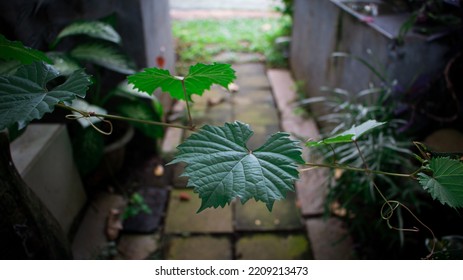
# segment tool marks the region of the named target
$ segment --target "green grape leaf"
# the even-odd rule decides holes
[[[36,61],[44,61],[48,63],[53,63],[43,52],[30,48],[24,46],[21,42],[17,41],[10,41],[0,34],[0,58],[6,60],[17,60],[24,64],[30,64]]]
[[[428,167],[432,171],[432,175],[430,176],[424,173],[418,173],[418,179],[423,188],[430,193],[433,198],[439,200],[442,204],[446,204],[454,208],[459,207],[463,207],[463,163],[458,160],[445,157],[438,157],[434,158],[431,158]]]
[[[25,65],[18,69],[15,75],[11,76],[0,76],[0,130],[17,123],[19,129],[24,128],[31,120],[43,118],[43,114],[54,111],[54,105],[60,102],[68,104],[78,96],[84,98],[89,85],[91,84],[89,76],[81,69],[76,71],[62,83],[52,88],[49,88],[59,74],[53,67],[42,62],[36,62],[29,65]]]
[[[85,61],[96,64],[119,73],[126,74],[132,74],[135,72],[133,62],[123,53],[117,48],[113,46],[108,44],[96,43],[84,43],[86,44],[81,44],[75,47],[70,53],[71,56],[76,59]]]
[[[235,72],[229,64],[214,63],[209,65],[199,63],[190,67],[188,75],[184,77],[172,76],[168,70],[160,69],[155,67],[144,69],[143,72],[137,73],[128,77],[128,81],[133,84],[136,89],[144,92],[153,93],[157,88],[161,88],[165,92],[169,92],[173,99],[181,100],[185,100],[185,95],[183,89],[182,80],[184,83],[188,100],[191,100],[191,95],[193,94],[202,95],[204,91],[209,89],[213,84],[217,84],[227,88],[229,84],[233,82],[236,77]]]
[[[234,198],[239,197],[242,204],[252,198],[265,203],[270,212],[275,200],[285,199],[287,191],[294,191],[294,181],[298,179],[299,174],[296,163],[304,163],[301,154],[301,148],[298,142],[290,139],[289,134],[280,132],[272,135],[263,146],[254,151],[250,151],[245,145],[253,133],[249,126],[240,122],[227,123],[222,127],[206,125],[186,139],[184,143],[178,146],[179,153],[171,163],[183,162],[187,164],[183,176],[189,176],[188,187],[193,187],[203,201],[198,212],[210,207],[223,207],[231,202]]]
[[[118,44],[122,43],[121,42],[121,38],[117,31],[109,24],[104,22],[98,21],[79,21],[71,24],[62,29],[56,38],[52,45],[52,47],[56,45],[61,39],[68,36],[79,35],[85,35],[94,38],[104,40]]]
[[[358,140],[361,136],[375,128],[385,124],[385,122],[378,122],[375,120],[369,120],[357,126],[353,125],[350,129],[331,137],[318,141],[307,141],[306,146],[310,147],[314,147],[322,145],[332,144],[349,143]]]

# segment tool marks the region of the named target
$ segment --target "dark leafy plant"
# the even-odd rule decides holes
[[[374,121],[370,120],[356,127],[354,126],[349,130],[341,133],[332,137],[318,141],[309,141],[305,144],[310,147],[325,145],[334,145],[349,142],[355,144],[358,156],[363,159],[364,167],[362,168],[344,164],[326,164],[306,163],[310,168],[319,167],[329,167],[341,170],[362,171],[370,177],[366,181],[372,185],[376,193],[380,196],[382,204],[381,209],[381,218],[386,221],[387,226],[400,232],[416,232],[420,230],[416,227],[410,228],[405,227],[401,213],[403,208],[408,214],[412,216],[419,225],[430,232],[433,237],[432,242],[428,240],[428,245],[430,249],[430,253],[426,258],[431,258],[435,251],[436,244],[439,245],[433,231],[418,218],[411,209],[398,200],[392,199],[382,191],[375,181],[374,176],[380,175],[384,175],[396,177],[406,177],[418,180],[424,190],[428,191],[432,196],[443,204],[447,204],[452,207],[460,207],[463,200],[461,190],[463,186],[462,173],[463,164],[459,159],[455,159],[451,157],[434,157],[427,153],[424,154],[426,159],[422,159],[418,155],[414,155],[421,160],[422,165],[412,173],[403,173],[387,172],[369,169],[358,143],[358,139],[352,131],[357,131],[359,136],[373,129],[382,125]],[[369,216],[361,213],[352,211],[352,208],[348,208],[347,214],[349,219],[356,220]],[[373,228],[371,222],[366,227],[361,225],[362,233],[371,232],[369,233],[380,232],[377,224]],[[368,240],[385,241],[390,241],[390,238],[382,238],[383,234],[374,237],[370,235],[362,236]],[[398,219],[393,220],[394,213],[398,213]],[[416,143],[418,147],[426,147],[420,143]],[[374,205],[369,205],[365,210],[373,208]]]
[[[131,74],[135,72],[134,64],[123,51],[121,47],[121,37],[117,32],[110,24],[100,21],[77,21],[63,28],[57,36],[51,46],[52,50],[57,49],[62,41],[66,39],[72,39],[78,36],[80,40],[72,45],[72,47],[67,47],[65,51],[55,51],[48,54],[55,60],[63,59],[66,61],[73,61],[82,67],[87,63],[100,66],[123,74]],[[66,67],[73,67],[71,64]]]
[[[136,192],[131,195],[127,206],[124,211],[122,215],[122,219],[125,220],[131,217],[133,217],[141,213],[151,214],[152,212],[151,208],[146,204],[144,199],[142,195],[141,195],[137,192]]]
[[[103,21],[90,20],[73,22],[62,29],[50,46],[51,51],[46,54],[53,60],[53,64],[63,75],[67,75],[76,69],[86,68],[86,71],[92,74],[93,85],[89,89],[85,99],[75,99],[71,105],[75,108],[102,114],[115,113],[149,121],[160,121],[163,113],[158,99],[154,96],[134,94],[134,92],[120,74],[125,75],[135,73],[135,64],[123,50],[121,37],[111,24]],[[100,117],[81,118],[77,117],[80,126],[70,126],[70,133],[80,140],[72,140],[77,166],[82,176],[86,177],[99,166],[104,158],[104,152],[100,149],[112,141],[118,141],[117,137],[106,137],[101,133],[94,133],[94,128],[106,133],[111,132],[112,127]],[[146,136],[154,140],[162,138],[164,134],[163,127],[150,127],[137,123],[132,125]]]
[[[12,42],[8,40],[2,35],[0,33],[0,59],[7,61],[10,60],[17,61],[23,64],[30,64],[37,61],[44,61],[51,64],[51,60],[43,53],[37,50],[30,48],[26,47],[20,42]]]
[[[434,36],[439,37],[453,32],[457,30],[461,29],[462,15],[458,5],[454,6],[455,1],[429,0],[407,0],[408,7],[411,14],[407,20],[402,25],[399,31],[398,37],[397,39],[399,44],[403,44],[405,35],[412,30],[417,33],[427,36]]]
[[[68,73],[70,70],[86,66],[91,69],[94,76],[94,85],[86,100],[93,106],[105,107],[105,109],[94,108],[94,110],[104,113],[111,111],[124,115],[146,120],[160,121],[162,113],[160,103],[155,96],[141,95],[134,94],[134,90],[124,81],[113,84],[114,89],[102,93],[102,83],[101,78],[102,72],[102,68],[122,74],[131,74],[135,73],[135,66],[133,62],[122,49],[122,40],[118,32],[108,23],[101,21],[77,21],[63,28],[51,45],[53,49],[59,47],[61,42],[67,39],[70,40],[78,38],[79,40],[64,51],[55,51],[47,53],[53,60],[55,66],[63,73]],[[163,134],[163,129],[148,129],[141,125],[136,125],[145,135],[154,139],[162,138]],[[123,99],[114,106],[107,106],[111,99],[118,99]],[[73,105],[78,108],[87,109],[86,107],[80,107],[76,104]],[[93,118],[91,122],[97,122],[98,118]]]
[[[372,71],[381,82],[378,86],[373,85],[356,93],[352,93],[342,89],[333,89],[324,87],[325,96],[300,100],[298,104],[303,107],[313,104],[323,104],[327,113],[316,118],[324,126],[323,135],[339,135],[325,139],[328,143],[320,142],[310,142],[309,145],[314,145],[323,162],[335,164],[344,164],[361,169],[367,167],[372,170],[389,170],[403,172],[414,168],[412,164],[411,140],[399,130],[406,122],[397,118],[394,111],[399,101],[394,99],[395,89],[395,81],[390,81],[386,75],[367,61],[344,53],[334,53],[335,58],[354,59]],[[376,189],[380,189],[388,199],[408,202],[415,211],[419,211],[422,206],[422,201],[417,196],[422,192],[415,181],[382,174],[355,173],[345,172],[339,169],[335,169],[330,172],[332,180],[330,180],[325,208],[327,214],[337,208],[341,208],[346,213],[343,218],[346,219],[353,235],[364,242],[362,248],[384,247],[383,251],[387,251],[394,255],[397,249],[405,244],[405,235],[403,231],[388,231],[384,223],[379,223],[372,229],[370,221],[378,219],[366,209],[380,209],[384,202],[383,198]],[[362,128],[357,124],[363,124],[367,127],[373,126],[378,127],[362,137],[362,141],[357,141],[355,145],[350,144],[350,135],[338,134],[342,131],[352,132],[353,128]],[[404,218],[402,211],[393,211],[394,219],[403,226]],[[371,254],[377,254],[380,252],[371,252]],[[374,123],[369,120],[379,121]],[[370,252],[362,252],[368,255]]]
[[[280,4],[275,7],[275,10],[285,15],[292,17],[292,16],[294,12],[294,1],[292,0],[282,0]]]

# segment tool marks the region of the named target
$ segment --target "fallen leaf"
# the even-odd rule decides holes
[[[157,164],[153,170],[153,174],[158,177],[163,176],[164,172],[164,169],[163,165],[159,164]]]
[[[181,192],[179,195],[180,202],[181,201],[188,201],[192,198],[191,197],[188,193],[184,192]]]

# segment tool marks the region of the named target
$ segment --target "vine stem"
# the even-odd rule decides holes
[[[368,164],[359,146],[357,141],[354,141],[357,150],[363,162],[366,171],[367,171],[371,181],[376,190],[381,196],[385,202],[381,208],[381,214],[382,218],[386,220],[388,225],[392,229],[397,230],[400,232],[404,232],[408,231],[413,232],[417,232],[420,230],[414,226],[412,229],[401,228],[395,227],[390,224],[390,220],[392,217],[395,210],[400,206],[407,210],[415,219],[417,221],[427,229],[429,230],[433,237],[433,246],[431,252],[426,257],[428,260],[434,253],[436,241],[436,238],[433,231],[416,216],[410,209],[400,202],[387,199],[376,184],[372,175],[373,174],[369,168]],[[385,216],[383,214],[384,205],[388,206],[390,210],[389,215]],[[392,203],[396,203],[396,207],[393,206]],[[414,173],[408,175],[412,177]]]
[[[185,79],[183,78],[182,77],[181,81],[184,94],[186,106],[189,122],[190,127],[194,127],[190,109],[188,96],[185,85]]]
[[[299,171],[307,171],[312,169],[321,167],[322,168],[331,168],[342,169],[352,171],[366,172],[369,173],[385,175],[391,176],[402,177],[412,177],[414,173],[413,174],[409,174],[395,173],[382,171],[366,169],[367,168],[359,168],[347,165],[333,164],[328,164],[314,163],[306,162],[305,164],[306,166],[310,166],[310,168],[302,169]]]
[[[108,119],[127,121],[140,123],[152,125],[157,125],[166,127],[170,127],[188,130],[194,131],[194,127],[192,126],[186,126],[168,123],[145,120],[138,119],[120,116],[117,115],[101,114],[94,113],[82,110],[60,103],[54,105],[70,111],[76,112],[82,115],[82,117],[86,118],[93,117],[98,117]]]

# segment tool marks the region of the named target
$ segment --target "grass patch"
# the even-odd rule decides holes
[[[178,70],[180,74],[184,73],[185,69],[190,65],[197,62],[208,63],[214,61],[214,57],[223,52],[258,53],[269,57],[274,56],[270,52],[273,48],[275,38],[287,32],[287,27],[290,26],[290,19],[285,17],[279,18],[250,18],[228,19],[209,19],[173,21],[173,34],[176,41],[176,51],[178,55]],[[232,64],[235,61],[225,61]]]

